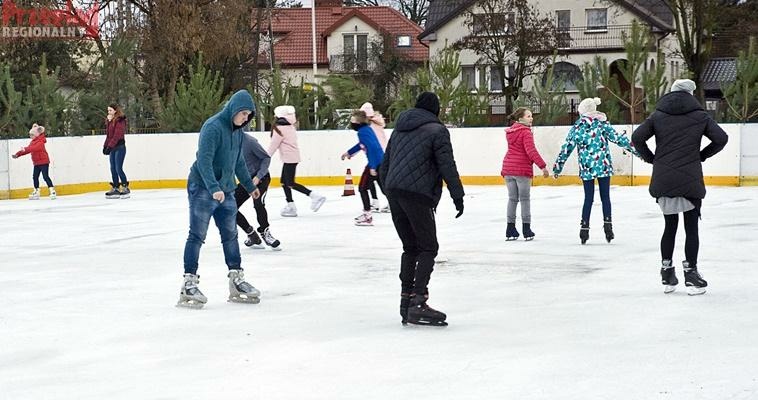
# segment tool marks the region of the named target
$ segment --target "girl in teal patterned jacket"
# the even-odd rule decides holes
[[[605,236],[609,243],[614,237],[612,229],[611,206],[609,193],[610,185],[610,178],[613,174],[613,168],[609,146],[609,141],[638,156],[629,139],[623,134],[618,134],[609,123],[605,114],[596,110],[600,102],[600,98],[588,98],[581,101],[578,108],[580,117],[570,130],[553,166],[553,173],[556,179],[563,169],[565,162],[576,147],[579,164],[579,175],[583,182],[585,196],[582,212],[580,235],[581,243],[585,244],[589,237],[589,220],[594,197],[595,180],[597,179],[602,203]]]

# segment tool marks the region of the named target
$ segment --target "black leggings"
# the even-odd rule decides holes
[[[34,165],[33,172],[33,180],[34,188],[37,189],[39,188],[39,176],[41,172],[44,180],[49,188],[54,186],[52,181],[49,176],[49,164],[45,164],[41,165]]]
[[[295,182],[295,179],[297,163],[284,163],[282,168],[281,179],[281,184],[283,188],[287,202],[293,202],[291,189],[293,189],[308,196],[311,194],[311,191],[306,187]]]
[[[359,191],[361,198],[363,206],[364,211],[369,212],[371,208],[369,197],[369,193],[370,189],[374,188],[374,183],[378,177],[370,175],[370,169],[367,165],[364,170],[361,177],[359,184]]]
[[[269,225],[267,211],[265,207],[265,196],[271,179],[268,173],[259,183],[257,187],[260,192],[260,198],[252,200],[256,214],[259,227],[258,231],[263,232]],[[248,234],[252,232],[253,228],[243,214],[239,210],[240,206],[246,201],[251,198],[250,195],[244,187],[240,183],[235,190],[235,198],[238,210],[236,217],[237,224],[244,232]]]
[[[684,217],[684,224],[686,236],[685,245],[685,257],[691,266],[696,266],[699,247],[698,224],[699,213],[697,208],[683,213]],[[661,239],[661,254],[662,260],[672,260],[679,217],[678,213],[677,214],[664,215],[665,221],[665,227],[663,235]]]

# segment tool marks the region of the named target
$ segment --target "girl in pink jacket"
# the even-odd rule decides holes
[[[546,164],[535,147],[531,125],[533,121],[532,111],[520,106],[509,118],[516,121],[512,126],[506,129],[507,151],[502,164],[501,176],[505,178],[505,182],[508,190],[509,199],[507,209],[507,222],[506,241],[515,240],[520,236],[515,226],[517,203],[521,203],[522,226],[525,240],[532,240],[536,234],[530,229],[531,218],[530,209],[530,189],[533,177],[533,169],[532,164],[536,164],[542,171],[544,177],[548,177],[549,173],[546,168]]]
[[[271,142],[267,153],[272,156],[279,150],[281,160],[283,164],[280,180],[286,197],[287,205],[282,209],[281,214],[284,217],[297,217],[297,210],[292,195],[292,189],[311,197],[311,209],[315,212],[322,206],[326,199],[324,196],[310,190],[306,187],[295,182],[296,168],[298,164],[301,160],[297,140],[297,132],[294,125],[296,122],[295,107],[288,105],[276,107],[274,111],[276,120],[273,126],[271,136]]]

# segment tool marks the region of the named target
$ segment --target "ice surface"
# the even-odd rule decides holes
[[[532,188],[533,241],[505,242],[505,187],[468,186],[464,215],[458,220],[446,191],[437,213],[442,260],[432,276],[430,305],[448,314],[449,328],[402,327],[398,313],[400,245],[388,214],[375,214],[373,227],[353,227],[353,218],[361,212],[359,197],[340,198],[342,187],[317,188],[329,198],[318,214],[309,210],[310,199],[295,193],[299,218],[279,217],[285,199],[277,187],[267,197],[272,233],[282,241],[283,252],[242,248],[246,278],[264,293],[259,305],[227,303],[227,281],[218,232],[213,224],[200,257],[200,286],[210,301],[202,311],[175,308],[182,275],[182,252],[188,229],[186,192],[179,190],[134,191],[130,200],[106,200],[102,193],[27,200],[0,201],[0,399],[133,399],[656,399],[758,399],[758,327],[757,308],[758,188],[709,188],[700,225],[700,270],[710,284],[706,296],[686,296],[681,271],[684,239],[681,225],[674,262],[681,282],[677,292],[666,296],[660,283],[658,247],[664,221],[645,187],[612,187],[615,242],[604,243],[600,202],[596,197],[588,245],[580,246],[578,237],[582,190],[579,186]],[[242,209],[254,221],[250,201]]]

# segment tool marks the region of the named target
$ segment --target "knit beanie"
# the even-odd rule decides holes
[[[360,110],[364,111],[366,115],[367,118],[372,118],[375,114],[372,103],[368,102],[365,102],[360,108]]]
[[[687,92],[692,95],[693,95],[696,88],[695,82],[689,79],[679,79],[674,81],[671,88],[670,92],[682,91]]]
[[[581,115],[597,111],[597,106],[601,104],[601,99],[596,97],[594,98],[585,98],[580,102],[578,107],[578,111]]]
[[[436,94],[429,92],[424,92],[419,95],[416,102],[415,107],[426,110],[430,112],[436,116],[438,116],[440,111],[440,104],[439,99]]]

